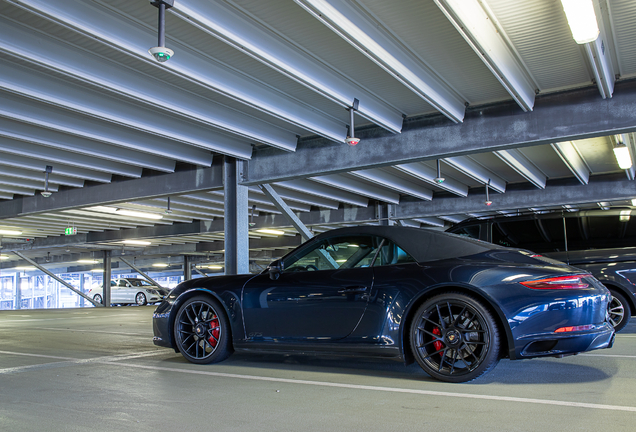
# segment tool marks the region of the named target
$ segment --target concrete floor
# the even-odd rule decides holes
[[[0,311],[0,431],[312,431],[545,431],[633,431],[636,427],[636,323],[631,323],[617,338],[614,348],[562,359],[502,360],[491,374],[467,384],[445,384],[430,379],[416,364],[405,368],[401,363],[353,359],[339,360],[298,357],[234,355],[218,365],[198,366],[186,362],[178,353],[152,345],[151,317],[154,306],[100,309]]]

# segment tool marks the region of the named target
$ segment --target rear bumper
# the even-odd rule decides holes
[[[523,337],[518,339],[516,344],[517,358],[529,358],[545,356],[554,356],[572,354],[599,349],[607,348],[611,348],[614,342],[615,334],[613,327],[608,323],[604,323],[591,330],[578,332],[564,333],[546,333]]]

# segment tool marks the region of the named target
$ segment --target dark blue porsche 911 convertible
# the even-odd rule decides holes
[[[448,382],[467,382],[491,370],[501,358],[520,359],[544,356],[560,356],[613,346],[614,332],[608,321],[609,291],[591,275],[557,261],[522,250],[508,248],[441,232],[402,227],[368,227],[338,229],[321,234],[300,246],[257,275],[222,276],[189,280],[178,285],[156,310],[153,318],[154,344],[175,349],[191,362],[203,364],[224,361],[233,351],[370,356],[398,359],[408,364],[415,360],[431,377]]]

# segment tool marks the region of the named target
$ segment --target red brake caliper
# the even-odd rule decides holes
[[[436,351],[439,351],[443,349],[443,343],[439,341],[434,341],[433,344]],[[440,328],[437,327],[433,329],[432,333],[438,336],[442,336],[440,335],[442,334]]]
[[[212,335],[208,340],[208,341],[212,347],[215,347],[218,341],[219,333],[219,323],[218,318],[214,318],[210,323],[210,326],[212,330]]]

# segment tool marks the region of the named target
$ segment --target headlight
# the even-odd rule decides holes
[[[149,289],[147,290],[146,291],[151,294],[159,295],[159,293],[155,290],[151,289]]]

